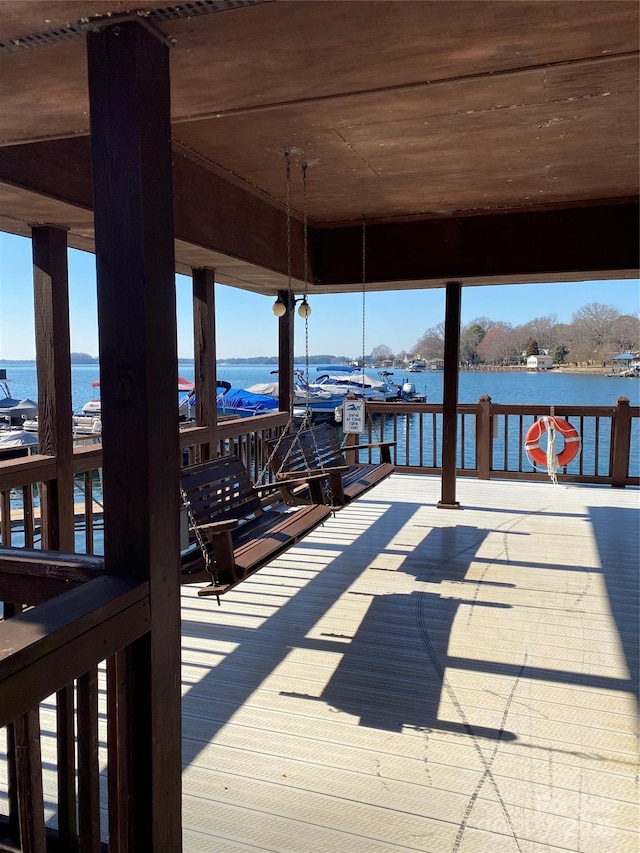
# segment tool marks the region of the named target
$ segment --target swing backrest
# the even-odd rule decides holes
[[[181,484],[186,494],[196,525],[203,525],[212,521],[234,520],[260,516],[264,511],[258,495],[241,460],[236,456],[229,456],[187,467],[181,472]]]
[[[283,436],[277,442],[268,442],[272,447],[270,462],[272,473],[276,476],[282,472],[291,473],[306,473],[345,465],[345,460],[340,447],[335,429],[329,423],[320,423]]]

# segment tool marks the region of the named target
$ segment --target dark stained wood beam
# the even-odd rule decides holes
[[[43,548],[72,552],[75,548],[74,524],[72,411],[68,276],[67,263],[67,239],[65,230],[46,225],[32,228],[32,245],[33,257],[36,359],[38,383],[38,427],[39,449],[42,454],[56,455],[57,478],[44,486],[44,510],[46,522],[43,526]]]
[[[443,403],[442,463],[441,498],[437,505],[438,508],[449,509],[459,509],[459,504],[456,500],[457,421],[458,405],[458,369],[461,311],[461,286],[459,282],[450,281],[446,285],[445,324]]]
[[[193,269],[192,274],[193,299],[194,349],[194,361],[196,392],[196,425],[209,427],[210,443],[200,446],[201,459],[210,459],[211,452],[215,456],[217,420],[216,394],[217,388],[215,317],[215,272],[210,269]]]
[[[639,227],[638,204],[636,200],[572,208],[534,211],[507,211],[494,214],[368,225],[367,282],[393,282],[455,279],[460,281],[481,279],[486,283],[499,279],[515,282],[519,280],[552,280],[559,275],[579,273],[588,278],[591,273],[602,279],[604,272],[623,275],[638,269],[638,239]],[[327,286],[358,282],[361,278],[360,226],[314,230],[313,237],[313,262],[314,284]]]
[[[278,318],[278,369],[279,393],[278,397],[280,410],[292,413],[293,374],[294,362],[294,322],[295,300],[294,294],[287,291],[278,291],[278,297],[287,309],[284,315]]]
[[[169,72],[168,47],[134,21],[106,27],[87,36],[94,191],[102,416],[105,568],[113,575],[149,580],[150,620],[147,633],[126,648],[128,708],[126,732],[118,732],[119,742],[128,752],[129,849],[181,850],[181,745],[179,531],[178,511],[179,461],[177,390],[177,359]]]

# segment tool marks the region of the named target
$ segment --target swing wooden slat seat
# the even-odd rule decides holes
[[[377,463],[347,463],[335,429],[329,423],[319,423],[267,443],[271,469],[275,476],[283,501],[289,506],[299,506],[318,502],[321,498],[335,509],[348,504],[388,477],[396,469],[391,460],[391,447],[395,445],[394,440],[355,445],[354,449],[379,448],[381,461]],[[311,481],[301,483],[299,478],[303,476],[314,475]]]
[[[331,514],[331,508],[323,505],[311,505],[292,511],[281,511],[275,508],[263,506],[258,490],[252,483],[245,467],[237,456],[225,456],[184,468],[181,474],[181,488],[191,516],[191,525],[195,524],[209,554],[210,565],[207,569],[204,555],[199,547],[192,548],[182,557],[181,572],[181,583],[211,581],[210,585],[200,590],[199,595],[221,595],[256,572],[296,543],[326,520]],[[305,476],[307,483],[313,475]]]

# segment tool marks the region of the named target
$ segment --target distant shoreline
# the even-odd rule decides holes
[[[613,367],[599,366],[584,367],[571,365],[555,365],[549,370],[540,370],[532,371],[524,365],[510,365],[506,366],[488,365],[474,365],[460,368],[460,372],[531,372],[544,373],[549,372],[569,374],[600,375],[610,376],[617,374]],[[232,367],[240,365],[273,366],[273,360],[258,361],[227,360],[217,362],[217,367]],[[0,359],[0,365],[24,365],[35,366],[35,359]],[[84,365],[99,366],[98,360],[83,360],[71,361],[72,366]],[[194,359],[180,358],[177,364],[194,364]],[[400,371],[408,369],[405,367],[397,367],[389,369]],[[294,359],[296,364],[301,363],[303,358]],[[420,373],[426,373],[435,372],[427,369]],[[378,368],[369,368],[374,370]]]

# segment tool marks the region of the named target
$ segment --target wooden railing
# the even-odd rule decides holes
[[[601,483],[619,487],[640,484],[640,407],[630,407],[627,398],[620,398],[612,407],[566,406],[545,406],[494,404],[485,395],[475,404],[462,404],[458,406],[457,471],[460,476],[473,476],[483,479],[499,478],[540,480],[548,478],[545,468],[536,469],[528,458],[524,448],[525,437],[533,422],[550,413],[569,421],[581,437],[581,451],[572,462],[559,473],[558,478],[567,482]],[[396,443],[393,459],[398,470],[437,474],[441,472],[442,437],[442,404],[392,403],[367,404],[368,422],[365,442],[393,439]],[[358,451],[361,457],[374,459],[374,451]],[[357,436],[348,436],[348,444],[358,444]]]
[[[38,492],[57,477],[56,458],[39,455],[0,464],[0,545],[0,565],[0,598],[6,603],[0,628],[0,690],[0,726],[6,726],[6,758],[8,774],[8,813],[0,819],[0,849],[44,851],[53,833],[60,850],[100,850],[101,810],[112,840],[126,836],[126,798],[117,796],[123,772],[122,709],[127,704],[127,649],[147,633],[148,585],[105,575],[101,558],[88,556],[96,549],[96,490],[103,449],[98,444],[74,451],[73,468],[81,498],[76,505],[79,533],[75,549],[87,555],[67,555],[39,550],[38,530],[49,521],[41,516]],[[495,405],[486,397],[475,404],[460,404],[458,419],[458,472],[466,477],[544,479],[547,473],[534,471],[523,450],[524,436],[534,420],[550,413],[549,407]],[[621,485],[640,485],[638,466],[640,409],[622,398],[613,407],[557,407],[553,413],[570,421],[582,437],[582,453],[560,475],[561,480]],[[399,471],[440,472],[442,405],[390,403],[368,405],[368,440],[395,439],[394,461]],[[209,455],[239,454],[256,482],[272,484],[264,442],[275,437],[288,425],[288,415],[279,413],[219,423],[215,432],[215,452],[211,454],[211,433],[205,426],[182,430],[179,443],[186,462]],[[49,697],[55,711],[55,786],[44,791],[40,723],[40,704]],[[106,733],[109,795],[101,790],[98,721],[103,714],[107,721]],[[46,827],[44,798],[57,817],[57,832]],[[106,677],[106,701],[98,689],[98,682]],[[370,456],[374,451],[364,450],[355,453]]]

